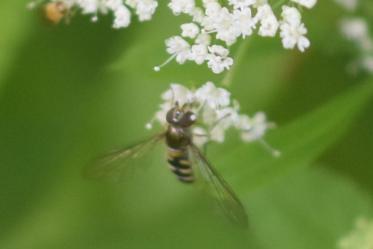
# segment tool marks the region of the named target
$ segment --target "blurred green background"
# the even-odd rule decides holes
[[[2,0],[0,7],[0,249],[51,248],[55,249],[182,248],[328,249],[337,247],[338,240],[349,233],[358,217],[372,218],[373,170],[373,79],[367,74],[351,75],[346,72],[346,65],[358,56],[355,48],[339,36],[338,20],[347,14],[330,0],[320,1],[315,9],[303,13],[312,43],[311,49],[303,54],[296,51],[284,51],[279,40],[254,37],[245,42],[247,47],[245,55],[235,70],[232,84],[229,89],[242,106],[242,111],[251,114],[262,109],[278,127],[266,136],[270,144],[282,151],[281,158],[274,158],[259,145],[240,143],[233,133],[225,144],[211,146],[208,156],[241,198],[248,212],[250,227],[247,231],[238,230],[222,217],[199,188],[180,184],[166,167],[162,146],[139,161],[120,183],[91,181],[81,177],[81,170],[93,158],[105,151],[141,140],[151,135],[144,127],[160,104],[160,95],[172,81],[198,87],[210,79],[219,85],[225,75],[214,75],[204,66],[170,64],[157,74],[151,69],[166,58],[164,39],[180,32],[178,25],[188,19],[173,17],[163,1],[153,21],[139,24],[135,21],[127,30],[111,30],[111,17],[105,17],[93,25],[87,16],[76,16],[69,25],[62,24],[57,26],[47,24],[38,11],[27,11],[23,0]],[[366,0],[359,14],[364,15],[373,26],[373,2]]]

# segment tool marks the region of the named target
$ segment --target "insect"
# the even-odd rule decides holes
[[[47,3],[44,7],[45,16],[51,23],[56,24],[60,23],[63,18],[67,17],[69,10],[67,6],[62,2],[56,1],[58,2],[53,2]]]
[[[170,169],[181,182],[187,184],[191,184],[196,180],[194,172],[195,168],[199,169],[201,177],[209,188],[220,206],[227,217],[231,219],[234,223],[246,228],[248,224],[247,219],[247,215],[241,202],[224,179],[220,175],[205,157],[196,145],[193,144],[192,137],[191,128],[196,121],[197,117],[193,112],[187,110],[186,106],[180,107],[177,103],[167,112],[166,119],[168,125],[167,130],[133,146],[116,151],[105,156],[99,160],[95,167],[90,169],[91,176],[98,177],[107,176],[116,171],[124,168],[129,159],[137,158],[156,144],[161,141],[165,141],[167,148],[167,159]],[[116,163],[121,160],[121,163]]]

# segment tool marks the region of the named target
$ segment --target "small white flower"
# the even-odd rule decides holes
[[[225,138],[225,133],[229,128],[233,128],[238,116],[238,110],[232,107],[227,107],[222,109],[218,109],[216,112],[216,120],[213,127],[210,132],[210,137],[211,141],[214,141],[220,143],[224,142]]]
[[[218,74],[219,73],[223,72],[225,69],[229,69],[233,64],[233,59],[229,57],[228,58],[229,52],[229,50],[219,45],[213,45],[209,47],[209,52],[210,52],[207,59],[208,59],[208,67],[212,69],[213,72]]]
[[[281,22],[280,29],[281,30],[280,34],[284,48],[289,49],[293,49],[296,45],[300,51],[303,52],[310,46],[310,42],[306,36],[307,30],[304,25],[301,21],[301,17],[299,12],[296,8],[292,7],[284,6],[282,14],[284,20]]]
[[[134,8],[136,9],[136,13],[139,18],[140,21],[147,21],[151,19],[155,12],[157,7],[158,7],[158,2],[153,0],[137,0],[137,2]]]
[[[195,44],[200,44],[208,46],[209,44],[210,46],[211,40],[211,36],[209,34],[205,33],[200,33],[197,37],[195,41],[197,43]]]
[[[199,65],[203,63],[204,63],[207,58],[208,54],[208,49],[206,45],[202,44],[196,44],[191,47],[190,58],[190,59],[194,61]]]
[[[283,5],[281,15],[283,19],[283,22],[286,22],[290,24],[300,24],[301,22],[301,14],[298,9],[294,7],[284,6]]]
[[[123,6],[123,2],[120,0],[105,0],[107,1],[103,1],[104,5],[111,10],[115,11],[117,9],[122,7]],[[91,0],[82,0],[83,1],[93,1]],[[81,1],[79,0],[77,0],[79,1]]]
[[[166,102],[172,105],[176,103],[176,101],[178,102],[180,106],[183,106],[184,104],[191,103],[194,101],[194,94],[187,88],[182,85],[176,83],[172,83],[169,90],[162,94],[162,99]]]
[[[97,12],[98,8],[98,4],[96,0],[77,0],[76,3],[82,10],[82,13],[85,14],[92,14]]]
[[[230,93],[226,90],[222,88],[218,88],[211,82],[207,82],[195,92],[195,96],[197,100],[209,106],[214,109],[221,107],[225,107],[229,105],[230,103]]]
[[[166,40],[167,52],[172,55],[176,57],[176,61],[181,64],[182,64],[189,58],[190,52],[190,47],[189,43],[179,36],[175,36]]]
[[[219,17],[214,19],[214,30],[216,30],[216,38],[221,40],[225,42],[227,45],[231,45],[236,42],[237,38],[240,34],[240,31],[238,25],[236,25],[236,21],[234,16],[233,14],[229,12],[227,8],[222,8],[219,13]]]
[[[239,116],[236,122],[235,123],[235,127],[240,130],[244,132],[251,130],[252,126],[251,121],[248,115],[239,115]]]
[[[314,7],[316,5],[317,1],[318,0],[292,0],[292,1],[297,3],[305,7],[310,9]]]
[[[131,13],[128,9],[127,7],[123,6],[121,8],[117,8],[114,13],[114,17],[115,17],[113,25],[113,27],[117,29],[127,27],[129,26],[131,18]]]
[[[341,20],[340,25],[341,32],[344,37],[355,44],[359,54],[359,57],[354,60],[348,67],[347,69],[349,73],[356,74],[360,70],[366,71],[368,73],[373,73],[373,39],[370,32],[370,28],[367,21],[360,17],[354,17],[350,18],[345,18]]]
[[[362,58],[361,62],[363,69],[367,71],[369,73],[373,73],[373,56],[366,56]]]
[[[255,18],[260,22],[260,26],[258,34],[261,36],[266,37],[273,37],[276,35],[279,25],[278,21],[272,10],[272,9],[269,4],[265,4],[260,6],[259,5],[258,12]]]
[[[287,49],[293,49],[296,45],[300,51],[303,52],[310,46],[310,42],[307,37],[303,36],[308,33],[306,28],[305,28],[303,23],[298,26],[292,25],[288,23],[282,23],[280,27],[283,46]]]
[[[193,0],[171,0],[169,4],[168,5],[169,7],[175,15],[178,15],[182,13],[192,13],[195,7],[195,1]]]
[[[256,0],[229,0],[229,3],[235,7],[233,8],[239,9],[243,9],[248,7],[256,3]]]
[[[181,24],[182,34],[183,37],[188,37],[194,39],[198,35],[200,30],[198,26],[196,24],[192,23]]]
[[[245,129],[242,131],[241,138],[245,141],[250,142],[261,139],[264,135],[266,132],[271,126],[267,121],[266,115],[264,113],[260,112],[255,114],[255,116],[251,119],[245,118],[247,117],[240,117],[244,119],[245,120],[241,120],[241,127],[244,128],[245,126],[249,129]]]
[[[348,19],[343,19],[341,22],[341,30],[343,35],[348,39],[356,43],[362,50],[366,51],[373,50],[373,42],[370,36],[369,32],[369,28],[367,23],[364,19],[360,18],[350,18]]]
[[[252,35],[256,23],[253,17],[252,16],[251,9],[249,8],[242,8],[234,10],[234,15],[233,13],[234,19],[240,34],[244,37]]]
[[[205,16],[204,17],[204,12],[201,8],[197,7],[195,7],[189,14],[193,17],[193,21],[197,23],[202,23]]]
[[[209,136],[207,132],[204,128],[200,127],[196,127],[194,128],[193,129],[193,143],[197,145],[199,147],[201,147],[209,141]]]
[[[341,22],[341,28],[342,32],[348,39],[353,40],[360,40],[365,39],[369,36],[368,33],[368,25],[366,21],[364,19],[360,18],[350,18],[348,19],[343,19]]]

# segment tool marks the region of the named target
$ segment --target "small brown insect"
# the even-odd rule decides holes
[[[45,15],[46,19],[50,21],[51,23],[56,24],[60,23],[61,21],[66,15],[68,11],[68,9],[66,5],[62,2],[50,2],[52,3],[47,3],[44,8]]]

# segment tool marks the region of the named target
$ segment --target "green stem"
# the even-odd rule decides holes
[[[243,59],[247,51],[249,42],[249,41],[248,37],[246,40],[242,41],[234,57],[234,64],[232,67],[226,74],[222,81],[222,85],[226,87],[232,86],[231,85],[233,80],[238,69],[240,63]]]
[[[284,3],[288,1],[289,0],[279,0],[281,1],[276,1],[278,2],[274,3],[272,9],[276,9],[283,5]]]

